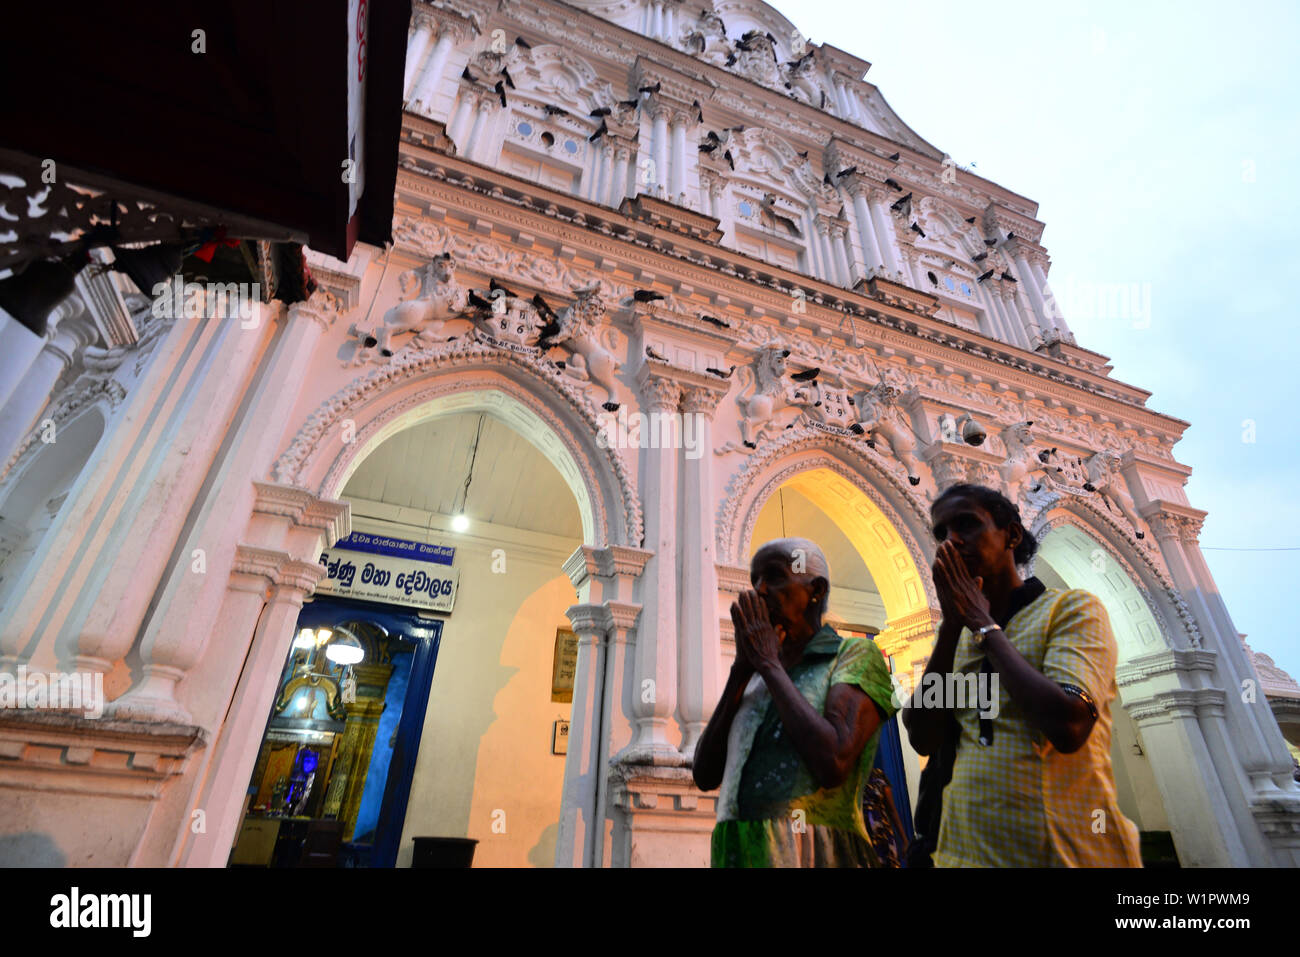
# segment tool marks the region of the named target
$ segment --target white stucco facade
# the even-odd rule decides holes
[[[573,500],[573,523],[549,534],[486,528],[459,546],[460,598],[446,625],[402,839],[428,833],[480,838],[479,863],[575,866],[705,865],[715,797],[693,787],[689,760],[735,655],[727,606],[746,587],[751,550],[791,519],[834,539],[846,575],[832,594],[832,617],[874,629],[901,676],[928,655],[938,619],[927,505],[943,486],[968,480],[1006,490],[1041,543],[1039,577],[1096,592],[1107,605],[1120,647],[1114,753],[1122,803],[1144,830],[1170,832],[1183,866],[1293,866],[1300,862],[1300,791],[1279,726],[1196,542],[1204,516],[1183,493],[1190,470],[1172,452],[1187,423],[1146,407],[1148,392],[1110,378],[1106,358],[1077,344],[1053,297],[1036,203],[954,165],[895,116],[855,55],[803,41],[793,23],[757,0],[717,0],[711,11],[659,0],[416,3],[406,67],[406,103],[391,250],[359,247],[347,264],[308,253],[319,290],[304,304],[257,306],[256,321],[153,318],[149,302],[107,275],[81,281],[0,412],[0,666],[101,673],[110,703],[102,719],[21,710],[0,713],[0,862],[223,867],[241,819],[245,790],[298,616],[323,574],[318,555],[353,528],[453,542],[447,515],[360,501],[351,478],[397,434],[445,417],[484,414],[526,439]],[[546,698],[555,628],[568,624],[580,638],[572,706]],[[555,718],[571,720],[567,757],[538,747]],[[496,547],[519,561],[505,576],[487,570]],[[518,826],[493,832],[494,811]]]

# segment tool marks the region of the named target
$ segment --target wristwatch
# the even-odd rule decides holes
[[[973,633],[973,640],[976,647],[981,649],[984,647],[988,632],[1002,629],[998,624],[993,624],[982,627]]]

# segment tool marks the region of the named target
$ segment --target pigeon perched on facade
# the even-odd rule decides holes
[[[712,316],[702,314],[698,317],[704,321],[708,322],[720,328],[730,328],[730,324],[722,320]]]
[[[820,368],[814,368],[798,373],[793,373],[790,377],[793,381],[804,382],[810,382],[816,379],[820,372]]]
[[[710,367],[706,367],[705,371],[709,373],[724,379],[729,379],[737,367],[735,365],[731,365],[728,370],[724,371]]]
[[[773,229],[780,228],[785,230],[791,235],[797,238],[802,238],[802,233],[792,218],[783,215],[777,211],[775,206],[776,198],[773,193],[766,193],[760,205],[760,218],[763,223]]]
[[[650,290],[637,289],[633,291],[633,299],[637,302],[644,303],[667,299],[663,294]]]
[[[645,353],[647,357],[655,361],[667,363],[670,360],[654,351],[648,344],[645,348]]]
[[[981,283],[989,278],[994,275],[995,270],[989,270],[981,275],[977,278],[977,282]]]
[[[898,192],[902,192],[902,188],[901,185],[891,178],[886,178],[884,182],[885,185]]]

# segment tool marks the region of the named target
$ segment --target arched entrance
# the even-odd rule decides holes
[[[1190,703],[1201,693],[1202,679],[1190,670],[1198,666],[1188,651],[1190,644],[1156,566],[1134,546],[1098,519],[1060,504],[1037,516],[1032,530],[1041,544],[1032,569],[1049,587],[1082,588],[1098,596],[1105,606],[1118,644],[1117,678],[1118,700],[1112,707],[1112,760],[1121,809],[1143,831],[1143,858],[1173,866],[1221,864],[1231,861],[1235,840],[1221,813],[1228,803],[1201,724],[1201,710]]]
[[[921,547],[924,513],[918,500],[879,465],[856,450],[840,450],[832,440],[828,447],[815,438],[793,454],[753,470],[752,480],[740,486],[751,490],[739,522],[744,544],[737,557],[737,566],[745,565],[763,541],[797,535],[815,540],[826,554],[832,580],[826,620],[844,634],[870,634],[886,656],[901,689],[910,690],[914,666],[927,659],[933,642],[937,606],[928,574],[921,574],[928,560]],[[897,745],[903,780],[893,782],[896,798],[906,794],[908,807],[901,812],[910,821],[922,764],[905,736],[887,727],[886,732]]]
[[[595,418],[581,393],[490,349],[466,346],[475,355],[433,356],[368,372],[346,384],[307,417],[272,469],[277,489],[301,489],[323,504],[342,498],[350,505],[352,532],[450,546],[459,580],[453,609],[441,617],[444,624],[397,860],[399,868],[410,862],[413,836],[478,837],[477,864],[553,864],[566,758],[552,743],[558,719],[568,719],[570,706],[554,683],[557,659],[570,658],[565,612],[576,596],[563,564],[581,546],[640,542],[640,508],[631,477],[617,455],[597,447]],[[258,630],[250,658],[266,662],[255,677],[244,671],[236,695],[243,715],[268,714],[276,688],[266,672],[286,660],[298,628],[295,614]],[[255,718],[219,744],[212,777],[247,781],[266,718]],[[458,538],[445,508],[467,511],[471,527]],[[211,860],[224,834],[196,853]],[[478,434],[477,462],[468,442]],[[473,462],[467,509],[464,489]],[[538,787],[520,788],[522,774]],[[458,452],[443,445],[462,440]]]
[[[1120,662],[1167,646],[1161,628],[1134,581],[1102,545],[1077,524],[1059,523],[1042,536],[1033,571],[1048,587],[1065,589],[1080,588],[1099,596],[1105,606],[1120,650]],[[1171,829],[1164,801],[1139,731],[1123,705],[1123,693],[1112,709],[1111,757],[1120,808],[1143,832],[1146,853],[1157,860],[1167,858],[1174,850],[1173,844],[1167,842]]]

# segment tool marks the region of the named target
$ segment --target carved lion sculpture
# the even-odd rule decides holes
[[[1085,463],[1088,480],[1084,487],[1089,492],[1095,491],[1114,506],[1130,522],[1139,540],[1145,536],[1131,498],[1124,484],[1120,470],[1121,462],[1120,456],[1109,450],[1102,450],[1089,457]]]
[[[877,438],[884,438],[892,454],[905,468],[910,484],[916,487],[920,482],[919,466],[915,457],[917,442],[907,414],[899,405],[901,391],[897,382],[886,376],[868,390],[859,393],[856,400],[860,424],[866,431],[868,444],[874,446]]]
[[[409,270],[401,274],[399,281],[403,301],[387,310],[377,330],[362,329],[355,324],[348,331],[361,342],[356,361],[364,362],[376,353],[387,357],[393,354],[393,337],[412,331],[417,339],[429,339],[442,332],[447,321],[464,316],[469,309],[468,292],[455,278],[456,263],[448,252],[432,258],[427,266]]]
[[[736,399],[742,415],[740,423],[742,447],[730,442],[720,448],[719,452],[737,450],[743,447],[751,449],[774,428],[774,416],[780,411],[790,406],[807,407],[813,402],[806,392],[785,381],[786,360],[790,353],[788,349],[768,347],[760,352],[754,363],[753,371],[746,370],[746,378],[750,379]]]
[[[615,374],[620,365],[615,357],[600,341],[599,336],[606,309],[601,293],[600,282],[588,286],[571,288],[577,298],[573,304],[563,309],[559,315],[559,332],[547,340],[549,344],[563,348],[571,354],[563,366],[566,374],[580,381],[591,381],[604,390],[606,398],[601,407],[608,411],[616,411],[619,407]]]
[[[999,436],[1006,450],[1006,457],[999,467],[999,474],[1006,488],[1008,498],[1018,505],[1024,479],[1036,474],[1046,475],[1049,469],[1045,459],[1048,453],[1036,454],[1032,451],[1032,439],[1029,429],[1034,424],[1031,420],[1011,423],[1002,429]],[[1030,490],[1038,491],[1042,483],[1035,483]],[[1055,471],[1060,472],[1060,468],[1055,466]]]

